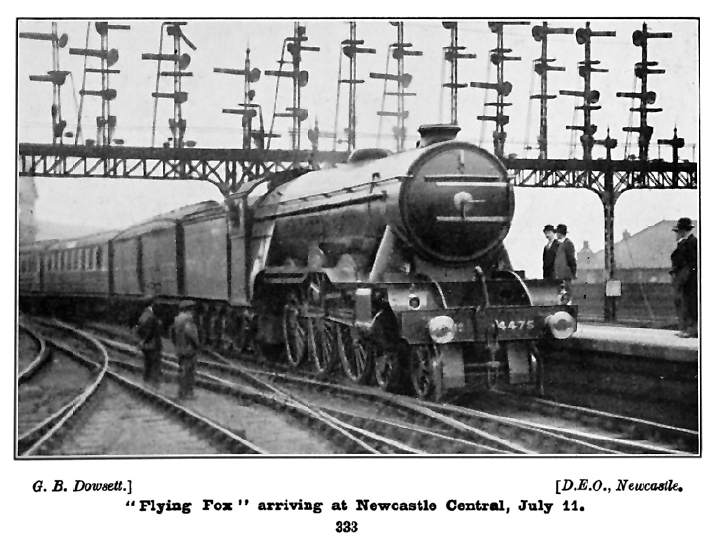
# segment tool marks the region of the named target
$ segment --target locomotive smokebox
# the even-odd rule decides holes
[[[426,147],[433,144],[446,141],[454,140],[461,129],[459,126],[447,124],[433,124],[420,126],[418,130],[420,135],[419,147]]]

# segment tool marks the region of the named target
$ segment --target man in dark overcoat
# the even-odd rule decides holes
[[[690,218],[680,218],[673,229],[676,234],[677,243],[676,248],[671,255],[671,276],[675,294],[677,311],[682,331],[680,337],[697,337],[698,333],[698,240],[692,232],[694,226]]]
[[[575,247],[571,240],[567,237],[567,226],[564,224],[558,224],[556,228],[557,241],[559,242],[554,262],[554,278],[564,282],[564,286],[570,300],[572,289],[572,281],[576,279],[577,265]]]
[[[545,236],[548,241],[543,250],[543,279],[554,279],[554,266],[557,250],[559,246],[559,242],[556,238],[556,233],[553,225],[546,225],[543,230]]]
[[[141,315],[136,328],[136,332],[140,340],[140,349],[143,354],[144,367],[143,376],[144,381],[157,386],[161,379],[161,365],[162,343],[161,336],[162,326],[154,311],[155,299],[153,296],[146,296],[144,299],[145,308]]]
[[[194,301],[183,301],[180,305],[180,311],[174,321],[171,332],[172,338],[180,367],[178,400],[194,398],[194,381],[196,366],[196,356],[201,347],[196,326],[193,317]]]

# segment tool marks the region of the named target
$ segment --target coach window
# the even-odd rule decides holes
[[[102,247],[98,247],[96,253],[96,260],[98,268],[98,270],[103,270],[103,258]]]

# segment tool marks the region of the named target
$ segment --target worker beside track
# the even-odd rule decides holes
[[[172,338],[178,358],[180,367],[178,399],[194,399],[194,381],[196,366],[196,355],[201,347],[196,326],[192,314],[195,304],[191,301],[183,301],[180,305],[180,311],[174,321],[171,332]]]

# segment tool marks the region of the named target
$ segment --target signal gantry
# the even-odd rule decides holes
[[[356,147],[356,128],[357,124],[356,113],[356,85],[366,82],[357,78],[357,54],[362,53],[375,54],[376,50],[371,48],[361,47],[364,43],[364,40],[357,40],[356,35],[356,22],[352,21],[350,24],[350,39],[342,41],[342,51],[349,59],[349,70],[350,74],[348,79],[340,79],[340,83],[344,83],[349,84],[349,103],[348,126],[346,130],[348,151],[353,151]]]
[[[597,103],[600,98],[600,92],[591,88],[591,73],[606,73],[609,70],[596,67],[601,61],[591,59],[591,41],[593,37],[616,37],[616,31],[595,31],[590,28],[590,23],[586,21],[586,26],[576,30],[576,39],[579,45],[584,45],[585,59],[579,63],[578,71],[580,76],[584,81],[584,87],[583,91],[563,90],[558,91],[561,95],[583,97],[584,103],[576,107],[577,110],[583,110],[583,126],[572,125],[566,126],[567,129],[584,131],[581,139],[584,160],[592,160],[592,149],[595,141],[594,136],[598,128],[591,121],[591,112],[602,108]]]
[[[119,59],[118,49],[109,49],[109,30],[130,30],[130,25],[111,24],[99,21],[95,23],[95,28],[101,39],[100,49],[89,49],[89,22],[86,48],[70,48],[69,53],[73,55],[81,55],[85,57],[83,83],[80,92],[81,100],[78,112],[78,122],[75,137],[75,145],[82,136],[81,119],[85,96],[98,96],[102,99],[101,115],[96,118],[97,131],[96,142],[98,146],[111,146],[117,122],[116,116],[111,115],[110,104],[117,96],[117,90],[110,87],[110,74],[119,74],[120,70],[111,68]],[[91,73],[101,74],[101,90],[86,90],[86,76]],[[88,57],[100,58],[100,68],[87,67]]]
[[[541,43],[541,57],[534,60],[534,69],[541,79],[541,90],[540,94],[530,96],[531,99],[540,99],[540,131],[538,140],[539,148],[539,158],[548,158],[548,99],[554,99],[558,96],[548,94],[548,71],[565,71],[565,67],[553,66],[549,64],[557,60],[548,58],[548,36],[554,34],[573,34],[574,29],[558,27],[554,28],[548,26],[547,22],[543,22],[543,24],[534,26],[532,32],[534,40]]]
[[[143,60],[157,60],[156,87],[151,96],[155,99],[152,132],[152,147],[154,147],[156,131],[157,108],[159,99],[173,99],[173,118],[169,119],[169,125],[172,136],[172,148],[183,148],[185,144],[184,138],[186,130],[187,122],[182,116],[182,106],[188,99],[188,94],[182,90],[182,77],[192,77],[193,73],[184,71],[191,64],[191,57],[186,53],[181,53],[183,43],[193,50],[198,48],[188,39],[182,30],[186,22],[164,22],[161,26],[158,54],[147,53],[142,55]],[[173,92],[159,92],[161,76],[172,78],[173,86]],[[165,29],[168,36],[173,37],[173,53],[169,54],[163,53],[163,38]],[[173,63],[173,71],[161,71],[161,65],[162,61],[169,61]],[[191,146],[195,143],[187,141],[187,146]],[[164,145],[169,146],[169,142]]]
[[[389,45],[389,51],[397,63],[397,70],[396,74],[388,73],[370,73],[370,78],[384,80],[384,91],[381,110],[376,112],[382,121],[384,117],[392,117],[396,118],[396,124],[393,128],[393,132],[396,142],[396,149],[398,153],[404,151],[406,138],[406,123],[409,113],[405,108],[405,97],[417,95],[405,90],[410,84],[412,80],[412,75],[405,72],[405,64],[404,57],[409,56],[423,56],[423,51],[412,50],[413,44],[408,42],[404,42],[404,23],[397,21],[391,21],[390,25],[397,27],[397,42]],[[397,111],[388,111],[384,110],[385,97],[394,95],[397,99]],[[390,80],[397,83],[397,92],[387,92],[387,84]],[[387,72],[390,58],[387,54]],[[381,121],[378,132],[381,133]]]
[[[56,21],[51,23],[51,27],[52,33],[24,32],[19,33],[20,38],[46,41],[50,41],[52,46],[52,70],[48,71],[46,75],[30,75],[29,80],[39,82],[50,82],[53,86],[53,99],[51,111],[52,119],[52,125],[53,145],[58,143],[62,144],[64,131],[67,123],[62,119],[61,98],[61,88],[64,84],[70,72],[60,70],[59,50],[65,47],[68,42],[68,34],[59,35]]]
[[[449,46],[444,48],[444,60],[450,64],[450,81],[441,85],[450,89],[451,125],[458,125],[458,90],[462,88],[466,88],[468,84],[458,82],[458,59],[474,59],[477,55],[470,53],[461,53],[467,47],[458,45],[458,22],[443,22],[442,25],[451,32],[451,42]]]
[[[273,118],[271,132],[274,124],[274,117],[292,117],[292,127],[291,131],[292,143],[292,150],[297,151],[301,149],[301,124],[308,116],[308,111],[301,108],[301,88],[305,87],[309,80],[309,72],[301,69],[301,52],[306,51],[320,52],[320,47],[302,45],[309,39],[306,35],[306,26],[295,23],[293,36],[285,38],[279,65],[279,70],[267,70],[264,74],[281,78],[291,78],[293,83],[293,103],[291,108],[287,108],[285,112],[273,112]],[[288,62],[284,60],[285,49],[291,56],[292,71],[283,70],[283,66]]]
[[[488,25],[491,32],[497,35],[497,47],[490,51],[490,62],[496,66],[496,83],[480,82],[471,82],[471,87],[487,89],[496,89],[497,97],[495,102],[485,103],[485,106],[496,106],[496,115],[477,115],[478,120],[495,122],[495,128],[493,135],[494,153],[500,157],[504,157],[504,147],[507,137],[505,127],[509,122],[509,116],[504,113],[504,108],[512,105],[504,100],[512,92],[512,83],[504,79],[504,61],[520,61],[521,57],[508,55],[513,50],[504,47],[504,27],[514,25],[528,25],[528,22],[514,21],[489,21]]]
[[[639,137],[639,161],[648,161],[648,150],[654,127],[648,125],[647,116],[649,112],[661,112],[662,108],[648,107],[656,102],[656,92],[648,90],[648,74],[665,74],[665,69],[652,68],[659,63],[655,61],[648,61],[648,39],[659,38],[671,38],[673,34],[669,32],[655,33],[648,32],[648,25],[644,22],[641,30],[636,30],[631,37],[634,45],[641,48],[641,62],[634,64],[634,76],[641,81],[641,92],[617,92],[617,97],[626,97],[640,100],[640,107],[631,107],[630,112],[640,112],[640,123],[638,127],[631,126],[622,128],[627,132],[637,132]]]
[[[254,137],[257,144],[257,148],[264,149],[264,126],[260,106],[253,102],[256,92],[251,88],[251,84],[255,83],[261,78],[261,71],[257,68],[252,69],[250,61],[250,49],[247,47],[245,55],[244,69],[218,68],[214,68],[215,73],[232,75],[244,77],[243,100],[239,104],[240,109],[232,108],[226,108],[222,109],[222,113],[227,114],[240,115],[242,118],[242,149],[252,149],[252,138]],[[252,122],[258,113],[260,116],[260,130],[259,134],[254,133],[252,129]]]

